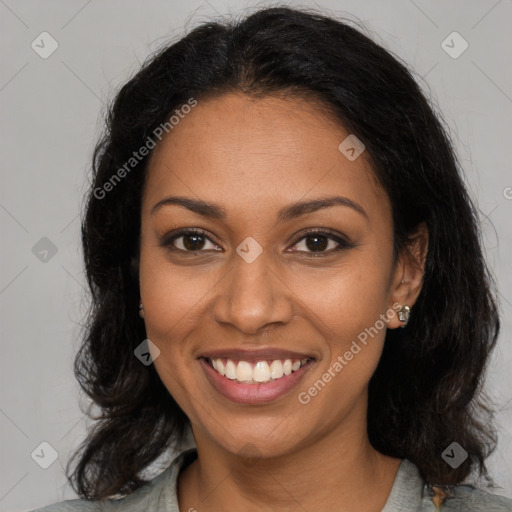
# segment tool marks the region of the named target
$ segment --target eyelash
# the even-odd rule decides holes
[[[329,230],[319,229],[311,229],[299,234],[300,238],[295,241],[291,247],[293,247],[303,240],[314,235],[324,237],[336,242],[338,246],[328,251],[322,251],[318,252],[312,251],[292,251],[311,255],[307,257],[316,257],[327,256],[342,250],[356,247],[340,236]],[[174,247],[173,243],[181,237],[189,235],[202,235],[213,244],[218,245],[210,239],[206,232],[197,228],[191,229],[181,230],[175,233],[169,234],[162,239],[161,246],[173,252],[180,252],[185,254],[198,255],[209,250],[200,249],[196,251],[192,251],[181,249]]]

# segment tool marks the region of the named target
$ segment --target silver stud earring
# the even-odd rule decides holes
[[[404,323],[399,327],[405,327],[405,326],[409,320],[411,309],[409,306],[405,305],[398,311],[398,316],[399,320]]]

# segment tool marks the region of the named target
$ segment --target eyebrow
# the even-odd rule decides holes
[[[277,222],[285,222],[309,213],[322,209],[337,206],[343,206],[351,208],[363,216],[368,220],[368,216],[365,210],[357,203],[347,197],[339,196],[328,196],[306,201],[293,203],[285,207],[278,212],[277,218]],[[156,203],[152,208],[150,213],[152,215],[163,206],[176,205],[184,207],[195,213],[207,218],[222,220],[227,218],[226,210],[220,205],[215,203],[179,196],[169,196]]]

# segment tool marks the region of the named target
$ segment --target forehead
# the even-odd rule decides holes
[[[354,160],[349,160],[338,147],[350,135],[341,124],[324,115],[319,104],[299,97],[278,98],[274,97],[257,98],[235,93],[202,101],[181,119],[155,149],[148,165],[143,208],[148,209],[166,195],[179,194],[218,202],[221,197],[228,207],[237,208],[257,204],[264,208],[279,204],[336,193],[349,197],[367,209],[389,210],[387,195],[378,184],[364,152]]]

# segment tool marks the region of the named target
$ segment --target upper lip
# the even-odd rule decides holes
[[[272,360],[282,360],[291,359],[302,360],[308,358],[315,359],[313,355],[306,353],[302,353],[294,351],[272,348],[250,349],[238,349],[222,349],[212,350],[202,353],[198,358],[207,358],[214,359],[225,358],[233,360],[253,361]]]

